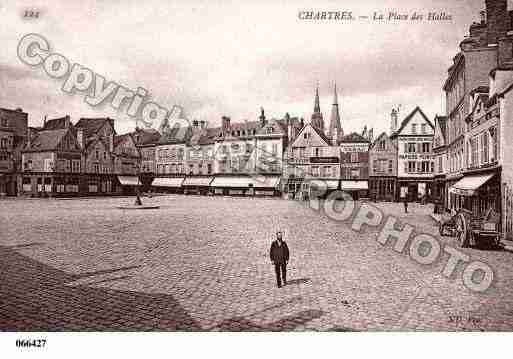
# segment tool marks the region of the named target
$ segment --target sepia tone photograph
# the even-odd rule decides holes
[[[217,1],[9,1],[0,3],[0,325],[0,334],[14,353],[51,351],[52,334],[66,332],[71,336],[87,333],[186,333],[196,339],[200,333],[239,332],[337,333],[340,338],[358,333],[418,333],[511,332],[513,328],[513,137],[513,1],[503,0]]]

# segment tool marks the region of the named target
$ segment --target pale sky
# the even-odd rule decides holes
[[[211,126],[218,125],[222,115],[231,117],[232,121],[257,120],[262,105],[268,118],[282,118],[286,112],[309,121],[313,108],[315,85],[319,81],[322,110],[327,121],[330,117],[334,81],[338,86],[342,125],[345,132],[362,129],[364,125],[375,128],[375,135],[389,128],[389,115],[393,106],[402,105],[401,119],[418,104],[431,119],[443,110],[442,85],[452,60],[472,21],[479,21],[479,11],[484,8],[484,0],[424,1],[420,0],[296,1],[97,1],[75,1],[52,1],[50,5],[38,5],[37,1],[1,3],[0,8],[0,41],[2,45],[0,52],[0,107],[11,108],[21,107],[28,112],[30,125],[39,125],[46,113],[50,118],[69,114],[73,121],[89,116],[115,118],[118,132],[132,130],[135,125],[123,109],[118,112],[108,106],[93,108],[83,101],[85,94],[78,92],[70,96],[61,91],[62,80],[51,79],[42,68],[30,68],[17,58],[16,51],[19,40],[27,33],[39,33],[49,40],[51,49],[113,81],[135,90],[140,87],[147,89],[152,100],[170,109],[175,105],[182,106],[190,119],[207,120]],[[348,22],[300,21],[297,13],[302,10],[330,10],[351,11],[356,15],[372,15],[374,11],[387,15],[389,11],[408,14],[414,13],[443,12],[452,16],[452,21],[414,23],[410,21],[377,23],[367,20]],[[23,20],[22,14],[28,7],[41,10],[39,19]]]

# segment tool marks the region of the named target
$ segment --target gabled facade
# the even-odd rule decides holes
[[[434,171],[434,156],[432,150],[432,145],[434,133],[434,126],[421,109],[417,106],[402,122],[399,128],[390,136],[398,149],[397,172],[398,179],[399,197],[402,200],[406,198],[411,201],[418,201],[431,195],[431,187]]]
[[[71,128],[65,128],[54,130],[42,130],[37,132],[33,137],[29,138],[22,152],[22,176],[20,186],[20,193],[33,196],[50,196],[70,194],[78,195],[79,191],[82,159],[82,150]]]
[[[319,190],[326,192],[339,189],[340,169],[340,149],[336,146],[332,146],[331,141],[319,128],[307,123],[299,132],[296,138],[289,146],[287,150],[286,171],[283,179],[287,181],[287,191],[290,197],[301,199],[307,198],[311,196],[311,184],[316,183],[317,187],[325,187]]]
[[[127,133],[129,134],[118,135],[114,137],[114,150],[113,154],[114,160],[114,173],[121,175],[138,175],[139,170],[140,154],[133,137],[131,133]]]

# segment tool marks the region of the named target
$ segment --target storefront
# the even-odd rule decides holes
[[[212,192],[217,195],[251,196],[274,196],[279,195],[280,176],[257,176],[253,177],[245,176],[216,176],[211,183],[210,186]]]
[[[413,202],[420,202],[424,200],[429,200],[433,194],[431,189],[432,185],[432,181],[423,179],[416,180],[412,180],[398,180],[398,189],[399,191],[398,196],[398,200],[401,201],[407,200]]]
[[[132,194],[136,193],[142,184],[138,176],[117,176],[119,186],[121,190],[120,192],[124,194]],[[89,184],[90,189],[91,188],[97,187],[99,186],[98,181]]]
[[[397,182],[395,177],[386,177],[381,176],[377,177],[370,177],[369,182],[369,195],[373,200],[382,201],[394,201],[396,196],[396,182]]]
[[[368,181],[364,180],[342,180],[340,187],[342,191],[350,194],[353,200],[357,200],[368,197],[369,192]]]
[[[453,198],[454,203],[458,205],[455,209],[464,208],[472,211],[474,216],[482,216],[490,209],[498,213],[501,213],[501,196],[500,171],[494,171],[492,172],[466,175],[460,180],[450,187],[449,192]]]
[[[303,193],[304,191],[303,197],[308,196],[307,198],[315,198],[326,199],[329,195],[331,193],[340,189],[340,180],[330,180],[316,179],[312,180],[303,183]]]
[[[176,193],[183,193],[183,183],[186,177],[157,177],[152,181],[152,186],[157,192]]]
[[[21,194],[33,197],[55,197],[64,196],[62,197],[76,196],[80,196],[80,190],[81,176],[77,174],[72,175],[63,173],[24,173],[21,178]]]
[[[5,173],[0,173],[0,197],[3,196],[15,196],[17,192],[16,193],[17,187],[16,182],[17,175],[13,174]]]
[[[285,190],[288,194],[287,198],[290,199],[299,199],[302,188],[302,186],[304,179],[302,178],[289,178],[285,186]]]
[[[196,176],[194,177],[186,177],[182,185],[184,189],[184,194],[200,194],[205,195],[209,193],[210,189],[210,185],[214,178],[215,177],[209,176],[204,177],[202,176]]]

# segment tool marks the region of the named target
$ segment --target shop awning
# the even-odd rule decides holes
[[[169,178],[165,177],[160,177],[162,178],[155,178],[152,183],[152,186],[161,187],[173,187],[177,188],[181,187],[184,180],[184,177],[173,177]]]
[[[141,184],[141,183],[138,178],[139,177],[133,176],[118,176],[118,179],[121,185],[132,186],[140,186]]]
[[[349,191],[368,190],[368,182],[366,181],[341,181],[341,189],[347,191]]]
[[[183,183],[183,186],[209,186],[212,181],[215,178],[211,177],[186,177]]]
[[[326,187],[326,189],[338,189],[339,181],[337,180],[312,180],[310,183],[311,186],[314,186],[320,188],[324,188],[325,185]]]
[[[278,186],[280,180],[280,176],[269,176],[243,177],[222,177],[216,176],[210,185],[211,187],[232,188],[275,188]]]
[[[494,176],[496,174],[484,174],[486,175],[481,175],[465,176],[460,180],[450,187],[449,192],[455,194],[465,196],[471,196],[475,195],[477,190]]]

